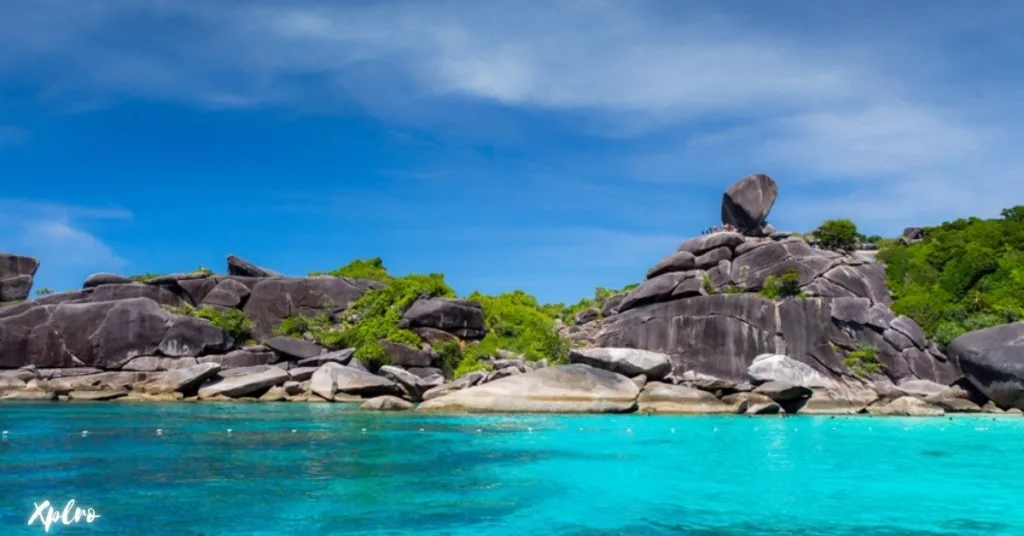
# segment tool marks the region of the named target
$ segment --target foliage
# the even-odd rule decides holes
[[[50,295],[54,293],[52,289],[44,287],[45,288],[40,288],[35,291],[34,294],[37,297],[42,297]]]
[[[724,290],[724,294],[742,294],[745,292],[744,288],[734,284],[729,284],[731,285],[726,286]]]
[[[455,297],[455,292],[445,283],[443,274],[418,275],[413,274],[396,278],[388,275],[389,281],[386,287],[368,291],[348,309],[356,318],[355,322],[346,321],[342,331],[317,330],[312,333],[319,343],[329,348],[356,348],[355,356],[369,366],[376,367],[390,362],[390,358],[379,341],[383,339],[412,346],[418,348],[422,342],[419,336],[412,332],[398,327],[402,315],[409,306],[418,299],[436,297]]]
[[[877,349],[868,345],[862,345],[856,350],[851,351],[843,361],[844,365],[860,376],[865,376],[878,373],[886,367],[877,358]]]
[[[384,283],[389,283],[395,279],[389,274],[380,256],[368,259],[357,259],[337,269],[327,272],[311,272],[310,276],[321,275],[328,275],[336,277],[341,277],[357,279],[364,279],[378,281]]]
[[[202,266],[201,266],[192,271],[194,272],[193,273],[199,274],[203,274],[209,276],[214,274],[213,270],[209,268]]]
[[[204,319],[226,332],[237,342],[250,341],[254,326],[252,322],[242,311],[235,309],[217,309],[209,307],[194,308],[188,305],[184,305],[177,307],[164,307],[174,314],[185,316],[193,316]]]
[[[716,290],[713,282],[710,275],[705,273],[702,277],[702,286],[704,291],[708,294],[716,294],[718,290]]]
[[[859,237],[856,225],[854,222],[848,219],[834,219],[823,222],[813,233],[819,245],[826,249],[839,249],[850,250],[854,249],[856,241]]]
[[[544,312],[533,296],[521,291],[514,291],[495,296],[486,296],[476,291],[467,298],[482,303],[485,319],[485,326],[488,332],[485,338],[477,344],[467,346],[463,353],[463,360],[468,362],[460,365],[459,371],[468,372],[466,368],[483,358],[495,356],[499,349],[522,354],[527,359],[532,360],[547,359],[553,362],[565,362],[568,358],[568,344],[556,333],[554,320]]]
[[[452,377],[455,371],[460,364],[463,358],[462,348],[459,342],[454,340],[447,340],[445,341],[436,342],[431,345],[438,357],[439,364],[446,377]]]
[[[608,299],[619,294],[627,293],[638,287],[639,284],[634,283],[617,290],[604,287],[596,287],[593,298],[583,298],[574,304],[566,306],[564,303],[558,303],[541,305],[540,308],[546,315],[554,319],[560,319],[564,324],[575,325],[575,316],[584,310],[591,308],[601,311],[604,307]]]
[[[147,272],[147,273],[138,274],[127,277],[136,282],[142,282],[162,276],[162,274],[151,273]]]
[[[864,241],[868,243],[877,245],[885,240],[882,236],[875,234],[877,235],[872,235],[865,237]]]
[[[331,321],[327,309],[325,310],[312,316],[291,316],[284,318],[281,322],[274,330],[275,335],[286,336],[296,338],[300,338],[307,332],[312,333],[327,330],[331,328]]]
[[[985,220],[976,218],[962,219],[925,229],[925,238],[908,246],[897,241],[889,242],[879,251],[878,258],[885,263],[888,285],[894,296],[893,311],[909,316],[919,323],[928,335],[944,346],[962,333],[1024,319],[1024,207],[1018,206],[1002,211],[1004,218]]]
[[[765,297],[769,299],[776,299],[790,297],[802,297],[803,293],[800,287],[800,274],[798,270],[794,269],[789,269],[777,276],[769,276],[764,279],[760,293]]]

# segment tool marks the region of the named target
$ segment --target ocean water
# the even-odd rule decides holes
[[[71,499],[101,515],[91,523],[53,524],[48,534],[161,535],[677,535],[969,535],[1024,534],[1024,418],[983,416],[946,418],[791,417],[545,416],[434,416],[364,413],[342,404],[64,404],[0,404],[0,490],[0,535],[46,534],[39,521],[26,525],[37,504],[49,500],[59,511]]]

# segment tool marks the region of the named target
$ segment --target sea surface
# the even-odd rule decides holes
[[[100,515],[90,523],[52,524],[48,534],[157,535],[678,535],[1024,535],[1024,418],[981,416],[945,418],[798,417],[538,416],[435,416],[366,413],[344,404],[136,404],[132,403],[0,404],[0,503],[0,535],[47,534],[39,520],[27,525],[36,505],[48,500],[60,511],[69,500]]]

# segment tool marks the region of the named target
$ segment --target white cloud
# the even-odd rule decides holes
[[[476,1],[339,3],[311,1],[226,3],[185,0],[141,4],[120,0],[97,3],[23,0],[5,3],[0,34],[0,74],[37,74],[43,91],[181,100],[214,107],[285,106],[293,108],[330,107],[352,100],[389,120],[471,130],[483,119],[439,104],[467,100],[543,112],[560,127],[616,141],[605,153],[587,155],[587,166],[562,161],[577,177],[615,172],[619,178],[658,182],[726,182],[760,170],[777,176],[784,187],[779,207],[810,218],[820,210],[840,208],[851,216],[897,226],[948,215],[987,214],[1024,194],[1019,176],[1024,167],[1015,155],[1024,138],[1015,118],[1021,110],[996,69],[975,69],[976,58],[1021,51],[1020,40],[999,39],[1000,49],[981,54],[963,44],[965,35],[1011,34],[1019,7],[1006,2],[983,12],[952,6],[901,17],[880,12],[867,23],[831,8],[779,25],[721,7],[702,9],[695,3],[594,0],[499,2]],[[804,216],[781,216],[806,227]],[[803,187],[830,183],[828,190]]]
[[[0,250],[35,257],[41,261],[41,275],[56,274],[89,269],[116,270],[121,268],[127,263],[111,247],[86,228],[99,220],[122,220],[132,218],[130,213],[120,208],[95,208],[64,205],[53,203],[0,199],[0,236],[4,237],[0,244]]]

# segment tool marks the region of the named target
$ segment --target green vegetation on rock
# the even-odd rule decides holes
[[[849,368],[857,374],[863,376],[879,373],[885,367],[877,358],[877,349],[869,345],[862,345],[856,350],[851,351],[843,361],[844,365]]]
[[[43,287],[45,288],[40,288],[36,290],[35,289],[34,295],[37,297],[42,297],[50,295],[54,293],[52,289]]]
[[[837,249],[850,250],[854,249],[857,240],[860,236],[855,223],[848,219],[834,219],[823,222],[813,233],[814,237],[822,248],[833,250]]]
[[[463,356],[455,372],[456,376],[482,368],[481,359],[497,355],[498,350],[504,350],[523,355],[528,360],[547,359],[552,362],[560,363],[568,360],[568,343],[559,336],[555,328],[554,319],[547,315],[533,296],[521,291],[514,291],[495,296],[489,296],[476,292],[470,295],[467,299],[479,302],[483,307],[487,335],[482,341],[467,345],[463,352]]]
[[[394,278],[389,274],[380,257],[366,259],[357,259],[344,266],[328,272],[310,272],[310,276],[326,275],[356,279],[364,279],[378,281],[384,283],[390,283]]]
[[[218,309],[210,307],[201,307],[197,308],[187,305],[177,307],[164,306],[166,310],[178,315],[193,316],[204,319],[226,332],[238,343],[251,341],[254,326],[252,322],[242,311],[235,309]]]
[[[800,287],[800,274],[798,270],[794,269],[790,269],[777,276],[770,276],[766,277],[761,290],[761,294],[765,297],[771,299],[776,299],[790,297],[802,297],[803,293]]]
[[[897,313],[912,317],[927,333],[943,346],[965,332],[1024,319],[1024,205],[1002,210],[1003,218],[984,220],[977,218],[962,219],[925,229],[925,239],[909,245],[889,240],[877,255],[886,265],[887,281],[894,298],[892,309]]]
[[[540,309],[551,318],[560,320],[564,323],[570,325],[576,325],[575,316],[584,310],[592,308],[601,311],[608,300],[614,296],[627,293],[638,287],[640,284],[630,284],[618,290],[602,287],[598,287],[595,291],[593,298],[584,298],[573,304],[568,306],[562,303],[557,303],[540,305]]]

